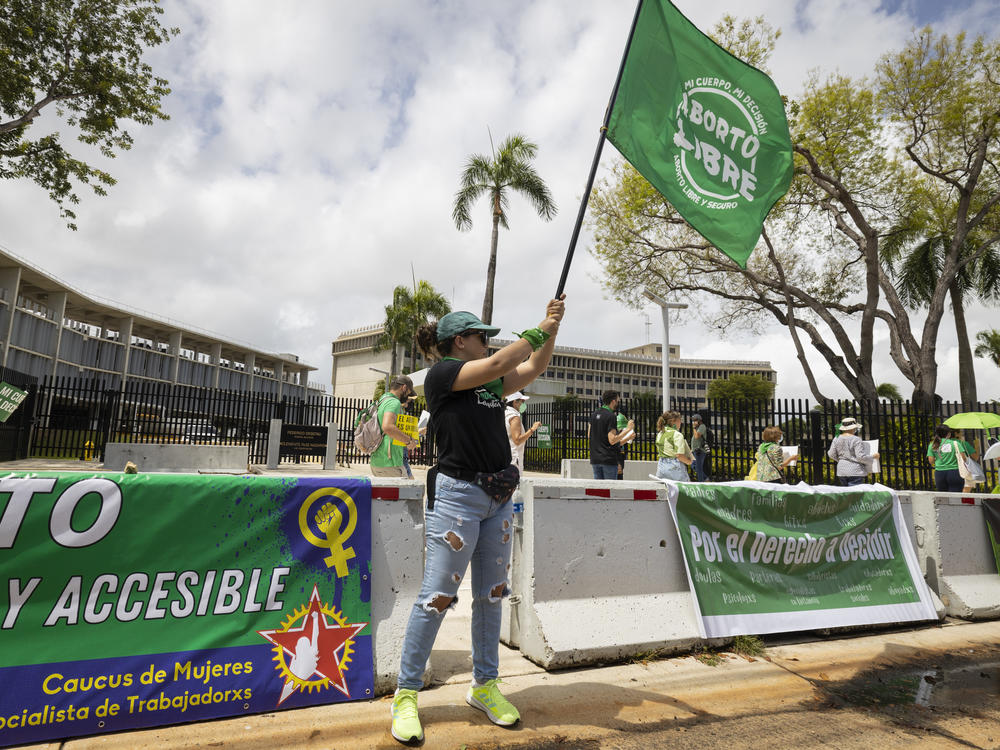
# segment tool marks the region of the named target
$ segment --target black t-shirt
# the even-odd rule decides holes
[[[620,451],[616,445],[611,445],[608,439],[609,432],[617,429],[617,414],[608,408],[601,407],[594,412],[590,419],[590,460],[591,464],[610,465],[616,465],[619,459]]]
[[[426,376],[424,386],[428,409],[431,414],[441,472],[454,476],[456,470],[463,472],[496,472],[511,464],[510,446],[504,421],[505,403],[503,398],[501,381],[467,390],[453,391],[452,386],[464,361],[447,359],[434,364]]]

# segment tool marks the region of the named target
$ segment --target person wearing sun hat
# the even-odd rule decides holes
[[[856,434],[863,427],[854,417],[845,417],[839,425],[840,435],[833,440],[828,451],[828,456],[837,462],[836,474],[838,483],[844,486],[852,486],[864,483],[872,468],[873,461],[879,458],[879,453],[870,454],[868,445]]]
[[[512,456],[512,463],[518,467],[519,471],[523,471],[524,465],[524,448],[527,441],[541,426],[541,422],[537,421],[533,423],[531,427],[525,430],[522,422],[521,415],[526,408],[526,403],[528,396],[519,391],[507,396],[507,407],[505,411],[505,419]]]
[[[501,331],[467,311],[452,312],[418,330],[417,341],[426,356],[438,360],[425,375],[424,391],[438,453],[438,464],[427,472],[427,511],[424,517],[425,543],[423,582],[407,623],[396,690],[391,707],[393,737],[406,744],[422,741],[424,735],[417,709],[417,696],[429,656],[445,613],[454,606],[459,586],[471,562],[472,568],[472,643],[473,681],[465,698],[468,704],[484,712],[491,722],[501,726],[514,726],[521,716],[499,689],[499,645],[502,598],[508,594],[508,577],[513,535],[513,508],[510,499],[519,481],[519,469],[511,463],[512,453],[505,424],[506,398],[516,394],[544,371],[551,360],[558,328],[564,313],[564,296],[547,302],[544,320],[536,327],[517,334],[517,340],[490,354],[488,340]]]

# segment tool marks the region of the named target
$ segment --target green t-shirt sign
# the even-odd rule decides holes
[[[6,422],[11,415],[23,401],[28,393],[5,382],[0,382],[0,423]]]
[[[537,441],[537,447],[542,448],[552,448],[550,425],[542,424],[536,433]]]

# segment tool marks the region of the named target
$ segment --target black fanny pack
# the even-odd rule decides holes
[[[489,496],[502,504],[508,501],[519,484],[520,473],[514,463],[497,472],[448,472],[447,475],[476,484]],[[432,510],[434,506],[436,485],[436,477],[440,470],[440,466],[436,465],[428,470],[426,480],[427,502],[427,509]]]
[[[493,473],[477,472],[473,481],[478,486],[492,498],[502,504],[508,501],[519,484],[520,472],[516,465],[511,464],[501,470]]]

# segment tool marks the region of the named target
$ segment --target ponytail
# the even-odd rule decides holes
[[[935,436],[932,442],[932,451],[939,451],[941,440],[944,439],[949,438],[951,434],[951,430],[947,425],[941,424],[935,430]]]
[[[418,328],[416,335],[417,344],[424,356],[430,359],[439,359],[450,354],[455,336],[442,341],[438,341],[437,334],[437,321],[426,324]]]

